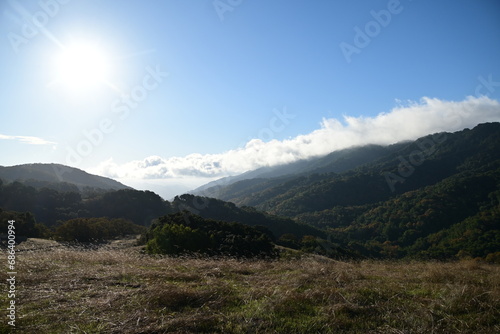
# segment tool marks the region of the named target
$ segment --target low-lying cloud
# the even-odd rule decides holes
[[[265,166],[271,166],[328,154],[333,151],[359,145],[372,144],[387,145],[406,140],[413,140],[428,134],[445,131],[451,132],[473,127],[480,123],[496,121],[500,121],[500,103],[487,97],[469,97],[462,101],[456,102],[424,97],[419,101],[411,101],[397,106],[387,113],[381,113],[373,117],[360,117],[344,116],[342,120],[333,118],[323,119],[318,129],[308,134],[299,135],[294,138],[280,141],[276,140],[265,142],[259,139],[251,139],[244,147],[217,154],[192,154],[182,157],[169,157],[151,156],[139,161],[133,161],[119,165],[111,159],[103,162],[92,172],[119,179],[140,179],[144,180],[182,178],[191,179],[200,177],[200,185],[214,178],[237,174]]]

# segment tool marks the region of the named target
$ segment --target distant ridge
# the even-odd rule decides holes
[[[300,176],[306,176],[314,174],[335,173],[342,173],[372,162],[397,151],[409,143],[403,142],[387,146],[373,145],[357,146],[336,151],[321,157],[313,158],[305,160],[300,160],[292,163],[268,167],[262,167],[239,175],[222,178],[203,185],[191,191],[192,194],[212,197],[224,200],[237,201],[238,197],[247,191],[254,193],[260,191],[260,186],[266,188],[271,185],[275,185]]]
[[[76,188],[80,191],[84,189],[118,190],[125,189],[132,189],[132,188],[112,179],[91,174],[79,169],[59,164],[51,164],[36,163],[34,164],[25,164],[5,167],[0,165],[0,179],[7,183],[18,181],[24,184],[32,186],[36,188],[44,187],[55,188],[60,188],[65,184],[67,189]]]
[[[359,199],[371,195],[379,201],[386,200],[392,196],[434,184],[474,165],[488,157],[488,162],[492,162],[499,157],[499,143],[500,123],[483,123],[471,129],[466,129],[452,133],[435,134],[422,137],[414,141],[407,141],[387,146],[371,145],[350,148],[333,152],[323,157],[272,167],[266,167],[209,183],[196,189],[192,193],[231,202],[241,206],[251,206],[270,213],[293,217],[291,211],[279,209],[286,202],[289,209],[304,211],[304,203],[313,198],[316,204],[325,203],[320,209],[330,209],[335,205],[372,203],[372,200],[363,201]],[[390,182],[396,182],[391,185],[387,182],[387,175],[397,175],[404,161],[414,153],[424,152],[433,151],[419,165],[413,178],[397,177]],[[442,143],[433,142],[434,136],[441,136],[447,139]],[[347,189],[340,190],[343,184]],[[434,143],[429,147],[425,147],[429,143]],[[359,202],[349,202],[355,199]]]

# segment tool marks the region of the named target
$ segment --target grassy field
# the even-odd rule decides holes
[[[126,242],[92,250],[62,247],[48,241],[30,240],[19,248],[17,255],[17,311],[16,330],[20,333],[487,333],[500,332],[500,266],[476,262],[472,260],[453,263],[393,262],[340,262],[318,257],[269,261],[242,261],[235,259],[208,259],[153,257],[141,254],[140,249]],[[8,302],[6,290],[6,269],[0,276],[2,284],[1,305],[4,313]],[[0,333],[9,333],[11,329],[4,314],[0,328]]]

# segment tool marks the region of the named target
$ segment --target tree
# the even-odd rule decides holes
[[[146,250],[150,253],[166,254],[177,255],[183,253],[194,253],[199,252],[210,247],[210,238],[197,229],[193,229],[187,226],[176,224],[165,224],[165,225],[156,227],[156,228],[153,232],[154,238],[147,243]]]
[[[64,222],[56,228],[54,235],[56,239],[63,241],[95,242],[112,239],[116,237],[139,234],[144,232],[145,228],[141,226],[133,224],[132,222],[122,219],[94,218],[76,218]]]
[[[223,255],[241,257],[270,257],[275,255],[273,245],[268,235],[269,231],[262,227],[256,227],[235,223],[231,223],[209,219],[185,211],[161,217],[154,222],[143,238],[146,243],[146,252],[154,254],[166,254],[173,255],[199,253],[210,255]]]

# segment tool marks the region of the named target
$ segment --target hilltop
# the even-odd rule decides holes
[[[5,167],[0,165],[0,178],[4,183],[19,182],[37,189],[48,188],[66,192],[73,191],[82,193],[92,191],[105,191],[125,189],[131,189],[131,188],[119,182],[109,178],[90,174],[80,169],[58,164],[46,164],[38,163],[36,164],[27,164]]]

